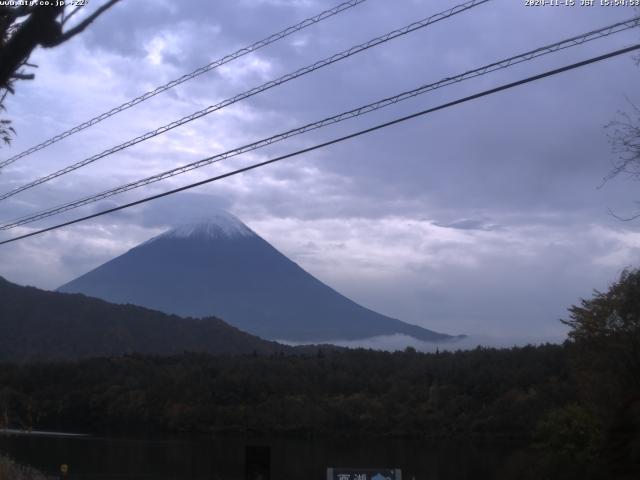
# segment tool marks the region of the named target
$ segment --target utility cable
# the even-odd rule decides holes
[[[291,137],[379,110],[388,106],[443,87],[515,65],[545,55],[637,26],[640,22],[640,17],[635,18],[554,43],[471,70],[455,76],[445,78],[437,82],[421,86],[415,89],[362,106],[270,137],[218,154],[114,188],[45,210],[18,218],[0,226],[0,230],[6,230],[42,219],[95,202],[137,188],[199,168],[282,141]]]
[[[135,206],[219,180],[245,172],[338,143],[422,116],[431,113],[473,100],[568,71],[640,49],[640,43],[635,45],[549,71],[487,90],[409,115],[405,116],[344,136],[262,162],[254,164],[229,172],[165,192],[79,218],[6,240],[0,241],[0,245],[7,244],[101,216]]]
[[[83,167],[105,157],[162,134],[166,132],[260,93],[307,74],[404,35],[426,27],[432,24],[468,10],[492,0],[472,0],[388,33],[365,42],[273,80],[269,81],[242,93],[177,120],[92,156],[5,193],[0,195],[0,201],[11,197],[21,192],[39,185]]]
[[[210,71],[243,56],[258,50],[306,28],[360,4],[368,0],[349,0],[289,27],[210,63],[156,88],[90,119],[72,128],[54,136],[20,153],[0,162],[0,168],[10,165],[18,160],[47,147],[63,139],[101,122],[106,119],[145,101],[161,93]]]

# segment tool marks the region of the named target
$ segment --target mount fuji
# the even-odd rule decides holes
[[[347,298],[320,281],[282,254],[234,216],[225,212],[217,212],[203,222],[180,225],[147,241],[59,288],[61,292],[80,293],[115,303],[132,304],[186,317],[205,317],[214,315],[240,329],[263,338],[295,342],[328,342],[340,340],[356,340],[389,335],[406,335],[423,341],[434,342],[453,340],[457,338],[403,322],[368,309]]]

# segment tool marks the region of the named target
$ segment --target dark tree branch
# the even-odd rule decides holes
[[[82,7],[80,6],[77,7],[67,15],[65,15],[61,22],[62,25],[64,26],[76,13],[80,11]]]
[[[15,20],[15,19],[32,14],[35,8],[35,5],[23,5],[15,7],[4,6],[0,6],[0,15],[8,17]]]
[[[623,217],[616,214],[609,208],[608,209],[608,213],[615,218],[620,221],[628,222],[633,221],[639,218],[640,218],[640,213],[627,217]]]
[[[50,47],[58,46],[83,31],[104,12],[121,0],[109,0],[88,17],[70,30],[63,32],[61,23],[56,20],[64,11],[65,6],[34,6],[27,19],[18,26],[13,34],[7,39],[5,44],[0,49],[0,87],[5,87],[12,76],[20,66],[27,62],[29,55],[37,46]]]
[[[11,75],[12,80],[13,79],[26,80],[32,80],[35,78],[35,74],[31,73],[32,74],[16,73],[15,73]]]
[[[16,7],[0,5],[0,111],[5,110],[3,103],[8,93],[14,94],[14,81],[19,80],[31,80],[36,76],[32,73],[26,73],[22,67],[36,67],[27,62],[33,50],[40,46],[47,48],[58,46],[82,32],[102,14],[121,0],[105,0],[105,3],[85,19],[72,28],[65,32],[62,27],[79,11],[80,7],[75,8],[65,15],[66,9],[65,5],[44,4],[35,2]],[[10,126],[10,120],[0,119],[0,142],[9,143],[10,135],[15,132]]]
[[[6,87],[11,78],[18,68],[25,63],[33,50],[40,44],[46,43],[61,34],[61,26],[56,22],[56,18],[61,12],[64,6],[38,6],[33,12],[17,29],[0,49],[0,87]]]
[[[58,40],[53,42],[49,45],[44,45],[48,47],[56,46],[70,39],[74,36],[82,32],[96,19],[103,13],[121,0],[110,0],[99,8],[91,15],[77,25],[71,29],[63,33],[59,36]],[[72,14],[76,12],[74,11]]]
[[[633,178],[640,178],[640,108],[629,99],[627,97],[627,101],[631,108],[631,114],[627,112],[618,112],[618,118],[605,127],[611,131],[608,135],[609,142],[612,148],[612,152],[618,154],[618,159],[613,163],[613,167],[607,176],[603,179],[602,186],[613,178],[621,174],[626,174]]]

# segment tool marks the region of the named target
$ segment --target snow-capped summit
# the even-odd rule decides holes
[[[82,293],[116,303],[139,305],[177,315],[196,317],[216,316],[243,330],[268,339],[278,339],[296,342],[346,340],[354,340],[387,335],[402,334],[426,341],[448,341],[451,337],[374,312],[350,300],[311,275],[282,254],[231,214],[214,211],[205,220],[178,226],[132,249],[61,287],[61,292]]]
[[[155,238],[183,238],[204,237],[213,239],[222,238],[232,238],[256,235],[253,231],[243,223],[236,217],[229,213],[220,211],[217,211],[205,218],[192,222],[180,224]]]

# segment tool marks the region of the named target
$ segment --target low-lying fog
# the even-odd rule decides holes
[[[361,348],[391,351],[403,350],[408,347],[412,347],[421,352],[468,350],[478,347],[509,348],[514,346],[537,345],[547,343],[562,343],[565,338],[554,337],[540,338],[529,337],[525,338],[509,337],[468,336],[447,342],[425,342],[406,335],[397,334],[393,335],[380,336],[357,340],[339,340],[328,342],[324,341],[312,342],[295,342],[276,340],[281,343],[293,346],[317,343],[322,344],[328,344],[351,348]]]

